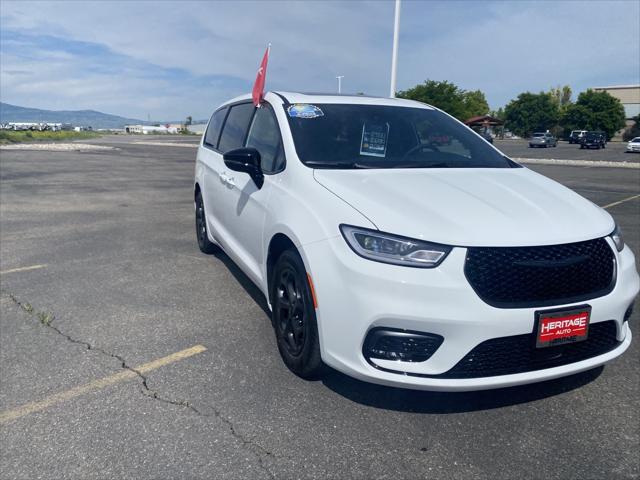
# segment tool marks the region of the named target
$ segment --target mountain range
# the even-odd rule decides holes
[[[40,122],[63,123],[69,123],[75,126],[90,126],[95,129],[109,129],[122,128],[128,124],[149,124],[149,122],[104,113],[93,110],[81,110],[75,111],[61,110],[59,111],[22,107],[0,102],[0,123],[19,122]]]

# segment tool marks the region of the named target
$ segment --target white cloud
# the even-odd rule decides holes
[[[119,72],[99,71],[99,60],[88,73],[85,69],[83,53],[56,49],[20,56],[4,41],[2,45],[2,100],[45,107],[66,101],[69,108],[117,109],[114,113],[146,116],[145,111],[166,117],[206,116],[214,104],[249,89],[266,44],[273,42],[267,86],[276,89],[332,91],[335,87],[337,74],[345,75],[343,90],[386,95],[389,82],[393,2],[52,2],[45,2],[3,2],[1,25],[5,30],[40,36],[45,35],[103,46],[110,56],[120,56]],[[497,107],[524,90],[538,91],[565,82],[579,90],[595,84],[640,82],[640,4],[636,2],[404,2],[402,11],[399,68],[399,88],[408,88],[425,79],[447,79],[467,89],[481,89],[487,93],[491,105]],[[32,77],[9,72],[32,71]]]

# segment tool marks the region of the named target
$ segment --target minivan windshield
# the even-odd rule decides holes
[[[489,145],[486,140],[441,112],[433,109],[374,105],[338,104],[295,104],[284,106],[298,156],[303,163],[312,168],[345,169],[370,168],[511,168],[519,166]]]

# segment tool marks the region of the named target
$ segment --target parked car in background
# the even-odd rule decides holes
[[[585,135],[581,140],[580,147],[581,149],[590,148],[597,148],[595,149],[605,148],[606,144],[606,137],[604,133],[595,131],[588,131]]]
[[[572,130],[570,134],[568,140],[570,144],[579,144],[581,140],[587,132],[586,130]]]
[[[550,146],[555,148],[557,145],[557,140],[554,136],[549,133],[543,133],[539,132],[533,134],[529,142],[529,147],[531,148],[538,147],[542,147],[546,148]]]
[[[475,390],[512,386],[553,379],[594,368],[622,355],[633,339],[628,320],[640,286],[634,256],[609,213],[566,187],[514,162],[452,117],[428,105],[406,99],[268,91],[260,108],[255,108],[250,94],[227,101],[214,112],[198,149],[193,193],[198,247],[207,254],[222,248],[263,294],[269,306],[279,352],[290,370],[304,378],[318,378],[327,365],[355,378],[386,385],[431,390]],[[430,138],[450,138],[449,146],[434,145]],[[253,356],[256,349],[247,342],[244,353]]]
[[[640,153],[640,137],[636,137],[631,140],[628,143],[626,148],[626,152],[629,153],[636,152]]]

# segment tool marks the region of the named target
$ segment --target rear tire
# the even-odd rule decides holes
[[[295,374],[305,379],[315,379],[321,376],[325,368],[321,358],[317,325],[314,302],[304,264],[297,251],[291,249],[283,252],[276,262],[270,284],[270,289],[272,304],[272,317],[278,349],[285,365]]]
[[[217,249],[216,245],[209,240],[208,236],[204,206],[201,193],[198,191],[195,201],[195,222],[197,239],[199,248],[203,253],[210,254],[214,253]]]

